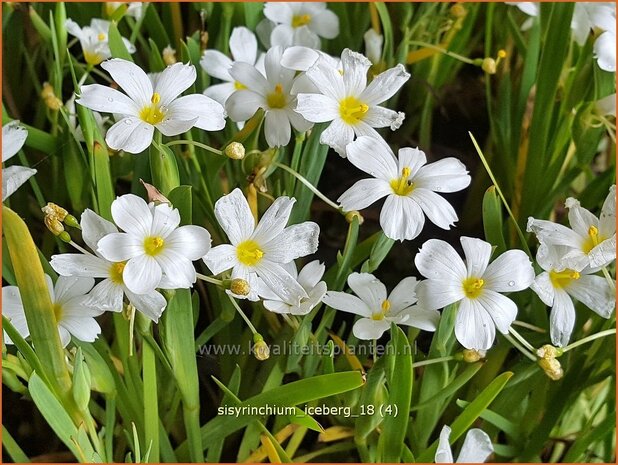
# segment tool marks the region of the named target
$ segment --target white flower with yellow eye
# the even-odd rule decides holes
[[[604,277],[594,275],[595,270],[587,267],[580,271],[564,268],[563,257],[569,250],[563,246],[551,247],[541,244],[537,252],[537,262],[544,271],[536,277],[530,287],[546,305],[551,306],[550,321],[550,332],[552,343],[556,346],[563,347],[567,345],[574,327],[576,314],[572,298],[576,299],[603,318],[609,318],[615,307],[615,293]]]
[[[130,153],[139,153],[145,150],[152,142],[155,127],[165,136],[174,136],[185,132],[194,127],[209,131],[220,130],[225,126],[225,111],[219,103],[202,94],[193,94],[179,97],[181,93],[188,89],[196,80],[196,71],[193,65],[179,63],[173,64],[157,75],[155,85],[141,68],[130,61],[119,59],[112,59],[102,63],[101,67],[106,70],[126,93],[98,84],[82,86],[80,96],[76,103],[96,111],[121,115],[121,119],[108,130],[105,139],[109,147],[115,150],[123,150]]]
[[[91,300],[88,294],[94,284],[94,278],[74,277],[68,277],[60,276],[54,284],[49,276],[45,275],[47,285],[51,300],[61,342],[64,348],[68,345],[72,336],[81,341],[88,342],[93,342],[101,332],[101,328],[94,318],[102,314],[103,310],[96,305],[88,304]],[[16,330],[23,338],[27,338],[30,334],[19,288],[15,286],[4,286],[2,290],[2,314],[7,317]],[[7,344],[14,344],[5,332],[3,341]]]
[[[455,334],[458,341],[467,349],[488,350],[493,344],[496,328],[505,335],[516,317],[518,309],[515,303],[500,293],[520,291],[528,288],[535,278],[534,270],[528,257],[522,250],[510,250],[502,254],[489,264],[492,248],[489,243],[475,238],[463,237],[460,239],[466,259],[465,263],[450,244],[442,240],[432,239],[425,242],[415,258],[415,264],[419,272],[428,279],[418,284],[417,293],[420,305],[430,309],[438,309],[459,302],[455,324]]]
[[[326,61],[320,58],[305,74],[313,83],[320,93],[298,93],[298,104],[295,110],[312,123],[332,122],[321,134],[320,142],[333,148],[342,156],[346,156],[346,146],[354,140],[355,136],[367,136],[382,138],[374,128],[390,127],[392,131],[400,127],[405,117],[404,113],[391,110],[378,105],[392,97],[410,77],[401,64],[378,75],[367,86],[367,74],[372,62],[360,54],[345,48],[341,56],[343,73],[334,68]]]
[[[349,286],[356,296],[345,292],[328,291],[322,300],[327,305],[337,310],[355,314],[362,317],[353,325],[353,334],[359,339],[368,340],[380,338],[384,332],[390,329],[391,323],[406,325],[429,331],[435,331],[441,314],[434,310],[427,310],[417,305],[416,290],[418,282],[414,277],[405,278],[387,295],[386,286],[371,273],[355,273],[350,274],[347,281]]]
[[[16,121],[12,121],[2,127],[2,162],[3,164],[18,153],[23,146],[27,138],[28,134],[27,130]],[[13,165],[2,169],[2,200],[3,202],[31,177],[37,173],[37,170],[22,166],[17,165]]]
[[[309,221],[286,227],[295,199],[286,197],[278,197],[266,211],[256,226],[255,221],[247,201],[239,188],[219,199],[215,205],[215,216],[228,237],[230,244],[223,244],[212,248],[202,259],[215,276],[232,268],[231,278],[242,278],[249,283],[256,282],[258,277],[284,302],[295,305],[308,298],[307,292],[283,266],[296,259],[313,253],[318,249],[319,225]]]
[[[196,271],[191,261],[197,260],[207,253],[210,248],[211,237],[207,230],[201,227],[192,225],[180,226],[180,216],[178,211],[165,203],[157,205],[153,203],[148,204],[141,198],[132,194],[127,194],[117,198],[112,204],[111,211],[114,222],[125,232],[113,232],[102,237],[97,244],[97,252],[104,258],[115,263],[123,262],[122,271],[122,278],[127,289],[135,294],[148,294],[159,286],[164,276],[166,288],[190,288],[196,280]]]
[[[567,198],[565,205],[569,211],[568,217],[571,228],[545,220],[539,220],[529,217],[527,231],[535,233],[540,243],[550,246],[564,246],[567,250],[562,257],[562,262],[565,268],[581,271],[586,267],[596,269],[606,266],[616,259],[616,192],[615,185],[613,185],[602,207],[600,219],[580,205],[579,201],[573,198]]]
[[[456,461],[454,461],[452,450],[449,441],[451,432],[451,428],[445,425],[442,429],[440,434],[438,446],[435,456],[435,463],[484,463],[493,452],[494,448],[489,437],[485,432],[478,428],[470,429],[466,435],[458,457]]]
[[[125,14],[133,17],[138,21],[142,18],[147,4],[140,2],[105,2],[106,13],[108,17],[113,15],[122,5],[127,5],[127,8]]]
[[[166,299],[156,290],[143,295],[137,294],[128,289],[124,282],[123,276],[126,262],[113,262],[104,258],[97,250],[97,245],[100,239],[112,233],[118,233],[117,227],[87,208],[82,214],[80,222],[83,240],[95,254],[77,253],[68,253],[52,256],[50,263],[56,272],[63,276],[71,276],[97,278],[104,279],[94,287],[90,293],[93,302],[97,302],[100,307],[107,311],[119,312],[123,310],[123,299],[125,294],[133,306],[156,323],[166,306]]]
[[[360,180],[340,196],[338,200],[344,211],[362,210],[382,198],[386,197],[380,216],[380,224],[386,236],[395,240],[411,240],[419,235],[424,225],[426,214],[430,221],[443,229],[449,229],[459,218],[450,203],[438,194],[459,191],[468,186],[471,179],[462,163],[454,158],[446,158],[427,165],[425,154],[416,148],[403,148],[398,151],[398,160],[384,140],[363,136],[347,146],[348,158],[352,164],[375,178]]]
[[[81,27],[71,19],[67,19],[65,25],[67,32],[77,38],[80,42],[86,63],[93,65],[97,65],[112,56],[109,46],[109,32],[110,22],[99,19],[92,19],[90,26]],[[137,50],[127,39],[123,38],[124,45],[129,53],[133,53]]]
[[[265,111],[264,132],[267,143],[271,147],[285,146],[289,143],[291,136],[291,125],[299,132],[306,132],[312,125],[293,109],[297,106],[296,96],[291,93],[297,79],[295,71],[282,66],[281,62],[283,51],[282,47],[273,47],[266,54],[264,63],[265,71],[265,77],[255,67],[243,62],[235,62],[229,72],[234,80],[240,83],[242,87],[231,95],[226,101],[226,108],[231,119],[236,122],[247,121],[260,107]]]

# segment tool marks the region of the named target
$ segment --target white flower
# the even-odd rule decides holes
[[[235,80],[228,72],[236,61],[246,63],[252,66],[257,66],[258,70],[263,74],[263,64],[264,54],[258,54],[257,39],[253,33],[245,27],[235,27],[230,35],[229,44],[232,60],[218,50],[210,49],[205,50],[200,61],[202,68],[211,76],[226,82],[220,84],[212,85],[205,90],[203,94],[224,105],[228,97],[236,91],[246,88],[240,82]]]
[[[528,288],[535,278],[533,267],[526,254],[520,250],[510,250],[502,254],[489,264],[492,247],[489,243],[475,238],[461,237],[461,242],[466,259],[465,264],[453,247],[445,241],[434,239],[426,241],[415,258],[415,264],[420,273],[428,279],[420,283],[417,292],[420,304],[431,309],[438,309],[459,302],[455,325],[455,334],[459,342],[467,349],[488,350],[494,341],[496,328],[503,334],[507,333],[517,314],[517,306],[513,301],[499,293],[518,291]]]
[[[222,129],[225,125],[225,112],[221,105],[208,97],[200,94],[195,94],[179,97],[179,95],[191,86],[196,81],[196,71],[193,65],[178,63],[168,67],[160,73],[154,86],[145,72],[138,66],[128,61],[120,59],[111,59],[100,64],[128,95],[111,88],[97,84],[81,86],[81,96],[76,102],[95,111],[124,115],[107,132],[105,139],[109,147],[115,150],[123,150],[130,153],[141,153],[151,144],[155,127],[166,136],[178,135],[194,127],[210,131]]]
[[[28,134],[27,130],[16,121],[12,121],[2,127],[2,163],[6,162],[20,151],[26,141]],[[22,166],[14,165],[2,169],[2,200],[3,202],[31,177],[38,172],[37,170]]]
[[[232,94],[226,101],[226,108],[231,119],[236,122],[246,121],[261,107],[265,112],[265,124],[264,131],[267,143],[272,147],[288,145],[291,135],[291,125],[299,132],[307,131],[312,125],[293,109],[296,107],[296,96],[290,92],[295,83],[295,72],[282,66],[281,61],[283,51],[282,47],[273,47],[267,53],[264,62],[266,77],[261,74],[255,67],[243,62],[235,62],[229,72],[231,76],[245,87]]]
[[[544,271],[538,275],[530,287],[546,305],[551,306],[550,321],[550,332],[553,345],[562,347],[568,344],[575,322],[575,310],[572,298],[576,299],[604,318],[609,318],[615,307],[615,295],[605,278],[592,275],[596,271],[587,267],[580,272],[563,267],[562,255],[569,250],[563,246],[551,247],[541,244],[537,252],[537,261]]]
[[[97,278],[105,278],[96,285],[90,294],[93,301],[97,301],[103,310],[118,312],[123,310],[123,298],[125,294],[130,303],[137,309],[156,323],[166,306],[166,299],[159,293],[155,291],[141,295],[131,292],[124,283],[123,274],[126,262],[113,262],[106,259],[97,251],[97,245],[100,239],[109,234],[118,233],[116,226],[98,215],[88,208],[81,216],[82,237],[84,241],[96,255],[88,254],[74,254],[68,253],[52,256],[50,264],[61,276],[73,276]]]
[[[75,37],[79,40],[83,51],[84,59],[88,64],[97,65],[103,61],[111,57],[111,51],[109,47],[109,32],[110,22],[96,18],[91,20],[91,24],[82,28],[75,22],[70,19],[66,20],[65,25],[67,32]],[[134,53],[136,50],[132,43],[123,37],[124,44],[129,53]]]
[[[384,37],[372,28],[365,32],[364,36],[365,49],[365,53],[368,59],[375,65],[379,64],[381,60],[383,43]]]
[[[339,21],[337,15],[326,8],[326,2],[296,2],[292,3],[278,2],[267,2],[264,7],[264,14],[268,20],[272,21],[275,25],[270,35],[270,45],[286,47],[300,45],[320,49],[320,37],[333,40],[339,33]]]
[[[138,21],[142,18],[143,14],[147,5],[141,2],[134,2],[105,2],[106,12],[108,17],[113,15],[115,11],[123,5],[127,5],[126,15],[134,17]]]
[[[321,51],[302,46],[293,46],[285,49],[282,56],[281,63],[284,67],[298,71],[306,71],[312,67],[321,58],[327,65],[343,73],[342,63],[340,58],[333,57]]]
[[[435,224],[443,229],[448,229],[459,219],[451,204],[435,192],[455,192],[463,189],[470,184],[470,178],[464,165],[455,158],[446,158],[427,165],[425,154],[417,148],[403,148],[398,151],[398,160],[384,140],[363,136],[347,146],[348,159],[353,165],[376,178],[360,180],[340,196],[338,200],[344,211],[362,210],[383,197],[387,197],[380,215],[380,224],[387,237],[396,240],[411,240],[419,235],[425,223],[425,215]]]
[[[456,463],[484,463],[494,450],[491,440],[485,432],[477,428],[469,430],[466,436],[458,457]],[[435,456],[435,463],[455,463],[449,442],[451,432],[451,428],[445,425],[442,429],[440,434],[438,447]]]
[[[92,288],[94,284],[94,279],[77,277],[58,277],[55,287],[49,275],[45,276],[62,344],[64,348],[70,342],[71,334],[80,341],[93,342],[101,332],[101,328],[94,318],[104,312],[95,306],[89,305],[90,298],[87,294]],[[19,288],[15,286],[7,286],[2,288],[2,312],[24,339],[30,335]],[[4,341],[8,344],[14,343],[4,332]]]
[[[214,247],[202,258],[213,274],[217,275],[232,268],[231,277],[245,279],[253,288],[258,276],[284,302],[294,306],[299,304],[302,299],[308,299],[307,292],[283,266],[297,258],[314,253],[318,247],[319,226],[311,221],[286,227],[295,199],[286,197],[278,197],[263,215],[257,226],[246,199],[239,188],[220,198],[215,205],[215,216],[228,237],[231,244],[225,244]],[[257,295],[253,293],[248,297],[252,300],[257,300]]]
[[[372,63],[361,54],[345,49],[341,55],[343,74],[339,72],[323,60],[318,60],[306,73],[320,93],[299,93],[297,111],[309,121],[316,123],[333,121],[321,135],[320,142],[334,148],[341,156],[345,156],[347,144],[353,141],[355,136],[367,135],[377,138],[382,138],[374,128],[390,127],[392,131],[399,128],[405,117],[404,112],[397,112],[378,105],[394,95],[410,77],[401,64],[378,75],[367,86],[367,73]]]
[[[600,115],[605,116],[612,116],[616,117],[616,93],[607,96],[600,99],[595,102],[595,109]]]
[[[351,273],[347,281],[349,286],[357,296],[343,292],[328,291],[323,299],[325,304],[335,309],[362,316],[353,326],[353,334],[359,339],[368,340],[380,338],[390,327],[392,323],[407,325],[428,331],[436,331],[440,315],[436,310],[428,310],[416,304],[417,300],[415,291],[418,283],[415,277],[404,278],[392,291],[388,296],[385,285],[371,273]]]
[[[603,70],[609,72],[616,72],[616,32],[615,25],[613,29],[605,31],[599,35],[594,44],[594,55],[598,65]]]
[[[112,262],[126,262],[122,275],[126,288],[136,294],[147,294],[159,287],[164,273],[166,287],[177,288],[190,288],[196,280],[196,272],[192,262],[206,254],[210,248],[211,237],[207,230],[199,226],[189,225],[179,227],[180,217],[178,210],[164,203],[155,206],[154,203],[147,204],[144,200],[134,194],[127,194],[117,198],[112,204],[111,209],[113,220],[124,232],[114,232],[106,235],[97,243],[97,252],[104,258]]]
[[[559,224],[544,220],[538,220],[530,217],[528,221],[527,232],[534,232],[541,243],[550,246],[564,246],[569,249],[562,258],[564,267],[579,271],[583,270],[587,266],[596,269],[606,266],[616,259],[616,196],[615,185],[613,185],[603,205],[599,219],[589,211],[581,206],[577,199],[571,198],[566,199],[565,205],[569,210],[568,216],[571,229]]]
[[[302,287],[305,291],[308,297],[298,302],[289,303],[284,301],[274,292],[268,286],[261,286],[258,292],[260,297],[264,299],[264,307],[269,310],[276,313],[298,315],[306,315],[317,305],[321,302],[327,290],[326,283],[321,280],[326,267],[317,260],[307,263],[299,273],[296,268],[294,261],[282,266]]]

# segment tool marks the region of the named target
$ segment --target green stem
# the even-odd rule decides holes
[[[415,45],[435,50],[445,55],[458,60],[462,62],[467,64],[476,65],[475,61],[471,59],[461,55],[448,50],[442,47],[438,46],[428,43],[421,41],[411,40],[407,43],[410,45]]]
[[[614,280],[607,269],[607,267],[604,267],[603,266],[602,271],[610,287],[613,291],[615,295],[616,289],[616,285]]]
[[[455,360],[455,356],[451,355],[452,356],[446,356],[433,359],[426,360],[418,362],[415,362],[412,364],[413,368],[434,364]]]
[[[149,344],[142,344],[143,372],[144,416],[145,427],[144,429],[145,437],[145,448],[151,450],[148,458],[149,463],[159,463],[159,426],[158,403],[157,374],[155,352]]]
[[[504,337],[516,348],[524,355],[529,359],[534,362],[537,360],[535,356],[522,346],[514,339],[508,334],[503,334]]]
[[[574,342],[570,344],[563,348],[563,353],[568,351],[574,348],[600,338],[614,334],[616,334],[616,328],[611,328],[613,329],[606,330],[589,336],[580,340]]]
[[[224,155],[223,151],[214,148],[208,145],[198,142],[184,139],[182,140],[177,140],[171,141],[164,145],[170,147],[176,145],[190,145],[201,148],[217,155]]]
[[[546,333],[546,330],[537,326],[521,321],[517,320],[514,320],[512,324],[513,325],[522,327],[539,333]]]
[[[214,284],[219,286],[223,286],[223,281],[215,278],[209,277],[200,273],[196,273],[197,278],[209,283]]]
[[[257,334],[258,333],[256,329],[244,312],[242,310],[238,304],[236,300],[236,299],[231,296],[227,295],[233,305],[237,311],[248,325],[253,334]]]
[[[509,331],[518,341],[522,343],[524,347],[525,347],[533,353],[534,353],[536,349],[522,336],[512,327],[511,328],[510,326]]]
[[[273,165],[286,171],[292,175],[302,183],[317,196],[331,207],[340,212],[343,213],[341,207],[334,202],[329,199],[323,194],[315,187],[304,177],[300,174],[289,167],[285,165],[278,162],[274,162]]]

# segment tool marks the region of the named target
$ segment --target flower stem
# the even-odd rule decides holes
[[[408,41],[409,45],[414,45],[431,49],[450,57],[458,60],[464,63],[469,64],[475,65],[476,63],[471,59],[461,55],[448,50],[442,47],[431,44],[426,42],[420,41],[411,40]]]
[[[455,359],[455,356],[451,355],[452,356],[446,356],[433,359],[425,360],[419,362],[415,362],[412,364],[413,368],[439,363],[451,361]]]
[[[235,299],[231,296],[227,295],[235,308],[247,324],[251,330],[254,335],[258,333],[256,329],[251,322],[244,312],[242,310]]]
[[[574,342],[570,344],[563,348],[563,353],[568,351],[574,348],[600,338],[614,334],[616,334],[616,328],[611,328],[613,329],[606,330],[589,336],[580,340]]]
[[[524,347],[525,347],[533,353],[534,353],[536,349],[522,336],[513,328],[511,327],[510,326],[509,331],[518,341],[522,343]]]
[[[607,281],[614,293],[615,295],[616,289],[616,285],[614,280],[607,269],[607,267],[603,267],[602,270],[602,271]]]
[[[71,245],[76,249],[82,253],[86,255],[94,255],[88,251],[84,248],[79,245],[73,241],[72,240],[68,243]]]
[[[540,333],[546,333],[546,330],[537,326],[533,325],[529,323],[517,320],[514,320],[512,324],[518,326],[534,331]]]
[[[195,141],[187,140],[174,140],[176,141],[171,141],[164,145],[170,147],[176,145],[190,145],[201,148],[217,155],[224,155],[222,151],[214,148],[205,144],[200,143]]]
[[[326,203],[336,210],[342,212],[341,207],[334,202],[329,199],[323,194],[315,187],[304,177],[300,174],[289,167],[285,165],[278,162],[274,162],[273,165],[286,171],[292,175],[302,183],[317,196]]]
[[[524,355],[531,360],[531,361],[536,362],[536,357],[526,349],[523,347],[514,339],[508,334],[503,334],[504,337],[516,348]]]
[[[197,278],[198,278],[206,282],[220,286],[223,286],[223,281],[218,279],[206,276],[200,273],[196,273]]]

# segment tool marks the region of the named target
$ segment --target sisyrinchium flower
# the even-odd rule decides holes
[[[231,278],[242,278],[250,283],[256,282],[258,277],[284,302],[295,306],[300,304],[302,299],[308,299],[308,294],[300,283],[283,266],[296,259],[316,252],[318,244],[319,226],[315,223],[309,221],[286,227],[295,199],[286,197],[278,197],[266,211],[256,226],[248,203],[241,190],[237,189],[219,199],[215,205],[215,216],[228,237],[230,244],[224,244],[214,247],[202,258],[213,274],[217,275],[232,268]],[[257,301],[257,295],[253,292],[250,298]]]
[[[58,325],[58,330],[63,347],[67,346],[72,336],[81,341],[93,342],[102,331],[94,317],[98,316],[104,312],[96,303],[92,302],[88,293],[94,285],[94,278],[60,276],[54,284],[49,276],[45,275],[56,321]],[[27,338],[30,334],[19,288],[15,286],[4,286],[2,290],[2,313],[9,319],[11,323],[23,338]],[[4,341],[8,344],[14,343],[4,332]]]
[[[169,66],[157,76],[155,85],[140,67],[129,61],[121,59],[111,59],[100,64],[126,93],[126,95],[112,88],[97,84],[81,86],[81,97],[75,102],[96,111],[121,115],[120,119],[108,130],[105,139],[109,147],[115,150],[123,150],[130,153],[141,153],[152,143],[155,127],[165,136],[174,136],[185,132],[194,127],[209,131],[220,130],[225,126],[225,111],[219,103],[202,94],[193,94],[179,97],[181,93],[188,89],[196,80],[196,71],[194,65],[178,63]]]
[[[293,302],[289,303],[284,301],[274,292],[267,286],[261,286],[258,292],[263,301],[264,307],[269,310],[276,313],[298,315],[306,315],[316,306],[321,302],[327,290],[326,282],[321,281],[326,267],[317,260],[315,260],[304,266],[300,272],[297,271],[296,265],[293,261],[283,267],[302,287],[305,291],[308,297],[303,299],[299,302]]]
[[[615,185],[612,185],[601,209],[600,219],[588,210],[582,207],[577,199],[571,198],[566,199],[565,205],[569,210],[568,217],[571,228],[545,220],[540,220],[529,217],[527,231],[535,233],[540,243],[550,246],[563,246],[568,249],[561,259],[565,267],[581,272],[585,267],[598,268],[606,266],[616,259],[616,192]]]
[[[574,327],[576,317],[573,299],[577,300],[602,317],[609,318],[615,307],[615,293],[604,277],[594,275],[595,271],[587,267],[580,271],[567,268],[562,264],[562,256],[569,251],[565,246],[548,246],[541,244],[537,252],[536,260],[544,271],[536,277],[530,287],[546,305],[551,306],[550,321],[550,332],[552,344],[561,347],[567,346]]]
[[[379,64],[381,62],[384,38],[382,35],[375,31],[375,29],[371,28],[365,32],[364,37],[363,35],[365,46],[365,54],[374,66]]]
[[[357,136],[381,137],[374,128],[388,127],[392,130],[399,128],[405,117],[404,112],[396,112],[379,105],[392,97],[410,77],[401,64],[378,75],[367,85],[367,74],[372,62],[360,54],[345,48],[341,56],[343,74],[320,58],[306,73],[320,93],[298,93],[298,104],[296,110],[309,121],[314,123],[331,122],[321,135],[320,142],[333,148],[342,156],[346,156],[346,146]]]
[[[104,258],[97,250],[97,245],[100,239],[110,234],[118,233],[117,227],[88,208],[82,214],[80,222],[83,240],[95,254],[75,253],[66,253],[52,256],[50,263],[56,272],[63,276],[72,276],[98,278],[104,278],[101,282],[95,285],[90,293],[91,299],[107,311],[119,312],[123,310],[123,304],[124,294],[135,308],[156,323],[166,306],[166,299],[158,292],[154,290],[145,294],[137,294],[128,289],[124,282],[123,276],[126,265],[126,261],[113,262]]]
[[[245,27],[235,27],[230,35],[229,44],[230,50],[233,60],[217,50],[211,49],[205,50],[200,61],[201,67],[211,76],[225,82],[209,86],[204,92],[205,95],[224,105],[227,98],[237,90],[245,89],[243,84],[233,78],[229,73],[229,71],[235,62],[239,62],[246,63],[252,66],[256,66],[259,71],[264,74],[263,54],[258,54],[258,47],[257,40],[253,32]]]
[[[24,145],[28,135],[27,129],[19,124],[19,121],[13,121],[2,126],[2,162],[3,164],[18,153]],[[2,169],[2,200],[3,202],[31,177],[37,173],[37,170],[22,166],[13,165]]]
[[[392,323],[407,325],[428,331],[436,331],[440,315],[437,310],[428,310],[417,304],[416,290],[418,282],[414,277],[405,278],[387,295],[386,286],[371,273],[351,273],[347,281],[350,288],[356,295],[335,291],[328,291],[322,301],[332,308],[362,316],[353,326],[353,334],[359,339],[368,340],[380,338],[390,327]]]
[[[340,196],[338,200],[344,211],[362,210],[382,198],[386,197],[380,216],[380,224],[387,237],[396,240],[411,240],[419,235],[424,225],[426,215],[431,222],[444,229],[449,229],[458,219],[456,212],[447,200],[436,193],[446,193],[460,191],[469,185],[471,179],[462,163],[454,158],[446,158],[427,165],[424,153],[417,148],[403,148],[399,150],[397,159],[384,140],[366,136],[362,136],[347,146],[348,159],[353,165],[374,177],[360,180]]]
[[[148,294],[161,285],[163,277],[166,288],[190,288],[196,280],[196,272],[192,262],[199,259],[209,251],[211,239],[208,231],[201,227],[193,225],[180,226],[180,215],[178,210],[165,203],[157,205],[153,203],[148,204],[141,198],[132,194],[127,194],[117,198],[112,204],[111,210],[114,223],[125,232],[113,232],[106,235],[98,241],[97,252],[105,259],[115,263],[122,262],[122,278],[127,289],[135,294]]]
[[[494,450],[491,440],[485,432],[477,428],[470,429],[467,433],[462,446],[458,457],[456,461],[454,460],[451,447],[449,443],[451,428],[445,425],[442,429],[440,434],[438,446],[435,456],[435,463],[484,463]]]
[[[231,76],[243,86],[229,97],[226,102],[226,108],[231,119],[236,122],[246,121],[261,107],[265,113],[264,134],[269,147],[275,147],[287,145],[291,137],[291,125],[299,132],[306,132],[312,125],[293,109],[297,106],[296,96],[291,92],[297,78],[294,71],[286,68],[281,65],[283,51],[282,47],[273,47],[266,54],[264,65],[266,76],[262,75],[255,67],[243,62],[235,62],[229,72]]]
[[[534,270],[528,257],[522,250],[510,250],[502,254],[489,264],[492,248],[490,244],[482,240],[468,237],[461,237],[460,241],[466,258],[465,263],[450,244],[442,240],[432,239],[425,242],[415,258],[415,264],[420,273],[427,279],[419,284],[417,292],[420,305],[430,309],[438,309],[459,302],[455,325],[455,334],[458,341],[467,349],[488,350],[493,344],[496,328],[505,335],[516,317],[518,309],[515,303],[500,293],[519,291],[528,288],[535,278]]]
[[[67,32],[77,38],[80,42],[86,63],[93,65],[97,65],[108,59],[112,56],[109,44],[109,32],[110,22],[99,19],[92,19],[90,25],[82,28],[73,20],[67,18],[65,25]],[[122,38],[123,42],[126,48],[129,53],[135,53],[136,49],[129,40]]]
[[[339,33],[339,20],[336,14],[329,10],[325,2],[267,2],[264,7],[264,16],[274,24],[270,37],[270,46],[280,46],[285,47],[300,45],[316,49],[320,49],[320,37],[327,39],[334,39]]]

